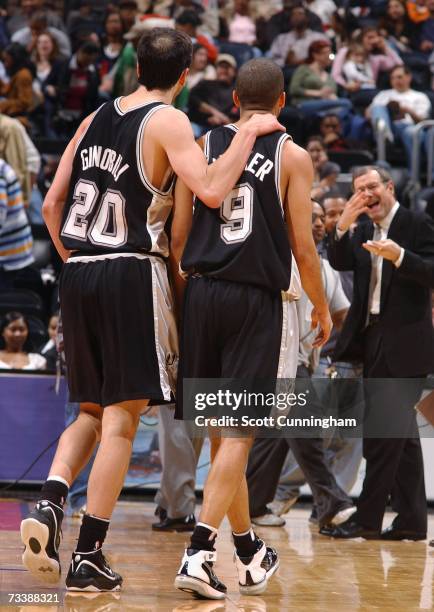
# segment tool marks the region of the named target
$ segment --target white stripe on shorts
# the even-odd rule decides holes
[[[296,375],[298,361],[299,343],[299,333],[296,303],[286,292],[282,292],[282,315],[283,313],[281,342],[277,378],[294,379]]]
[[[174,305],[171,291],[168,280],[166,263],[158,258],[150,258],[151,263],[152,283],[153,309],[154,323],[155,345],[158,362],[160,380],[160,384],[164,399],[168,401],[171,399],[171,390],[175,394],[179,351],[177,330],[174,312]]]

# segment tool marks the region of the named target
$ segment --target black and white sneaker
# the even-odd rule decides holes
[[[217,559],[217,555],[215,551],[198,550],[189,548],[185,551],[178,573],[175,579],[174,586],[183,591],[191,593],[196,597],[210,599],[222,599],[226,598],[227,588],[218,578],[213,569],[213,564]]]
[[[76,551],[73,553],[71,562],[66,580],[66,586],[68,590],[97,592],[102,591],[119,591],[123,581],[122,577],[111,569],[100,548],[99,550],[84,553]]]
[[[275,549],[266,546],[262,540],[257,539],[258,549],[256,553],[249,557],[239,557],[236,551],[234,553],[234,559],[238,572],[240,593],[244,595],[258,595],[262,593],[266,590],[268,581],[278,569],[279,563],[278,555]]]
[[[57,582],[60,576],[61,570],[58,551],[61,537],[61,525],[64,514],[62,508],[47,500],[42,500],[37,503],[33,511],[21,523],[21,539],[25,547],[22,559],[24,566],[34,575],[38,577],[44,582],[53,583]]]

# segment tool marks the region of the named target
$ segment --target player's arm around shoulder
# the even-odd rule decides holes
[[[152,139],[163,147],[174,171],[195,194],[208,206],[217,209],[236,183],[247,162],[257,137],[284,128],[278,122],[275,116],[270,114],[255,114],[245,123],[241,126],[227,150],[213,164],[209,165],[202,151],[194,139],[192,128],[186,115],[180,111],[173,108],[167,107],[164,112],[157,112],[150,121],[148,129]]]
[[[67,260],[69,256],[69,252],[63,246],[59,238],[60,226],[69,186],[73,163],[76,149],[79,141],[89,126],[94,116],[94,112],[93,114],[84,119],[66,148],[62,156],[53,181],[45,197],[42,208],[42,214],[52,239],[59,254],[63,261]]]

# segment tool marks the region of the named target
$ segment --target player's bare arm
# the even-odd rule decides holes
[[[94,113],[83,120],[76,133],[68,145],[62,156],[52,184],[45,197],[42,209],[43,217],[53,242],[60,257],[65,261],[68,259],[70,252],[65,249],[60,239],[60,227],[65,203],[68,191],[74,156],[78,141],[91,122],[94,115]]]
[[[193,194],[189,188],[183,183],[181,179],[178,179],[175,187],[173,211],[173,218],[171,228],[171,232],[170,253],[169,257],[173,287],[178,316],[181,311],[184,291],[186,285],[186,281],[180,274],[179,266],[186,242],[191,228],[193,213]]]
[[[284,129],[273,114],[256,114],[241,126],[227,151],[213,164],[209,165],[199,145],[195,142],[193,132],[188,119],[184,113],[173,108],[169,107],[155,114],[150,121],[147,130],[147,142],[149,147],[149,137],[163,148],[174,171],[190,189],[194,193],[211,208],[218,208],[237,181],[247,162],[256,138],[265,134]]]
[[[316,347],[323,345],[329,337],[332,325],[322,281],[319,259],[313,239],[311,227],[312,210],[310,194],[313,178],[313,168],[311,160],[307,152],[292,142],[286,142],[284,148],[282,158],[283,179],[286,186],[286,195],[284,204],[291,247],[299,269],[303,288],[313,305],[312,320],[313,328],[320,324],[320,329],[313,344]]]

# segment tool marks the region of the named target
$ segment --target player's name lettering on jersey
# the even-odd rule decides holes
[[[122,155],[119,154],[111,148],[102,148],[102,146],[90,146],[89,148],[85,148],[80,152],[82,163],[82,167],[83,171],[96,166],[101,169],[110,172],[114,177],[115,183],[123,173],[129,168],[129,164],[122,165],[123,160]]]
[[[270,173],[274,166],[274,161],[273,163],[270,159],[266,159],[265,156],[257,152],[254,155],[248,164],[246,166],[244,170],[254,174],[262,183],[266,175]],[[215,162],[217,158],[213,158],[213,162]],[[261,161],[265,159],[265,161],[262,164]],[[261,163],[261,165],[257,165]]]

